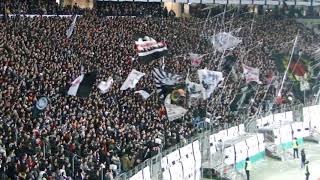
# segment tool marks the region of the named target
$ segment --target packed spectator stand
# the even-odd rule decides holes
[[[64,17],[32,17],[16,16],[1,20],[0,29],[0,144],[0,178],[9,179],[35,179],[39,178],[56,179],[98,179],[101,175],[101,163],[107,168],[104,172],[105,179],[113,179],[120,173],[125,172],[161,151],[175,144],[182,142],[196,134],[199,130],[194,122],[204,118],[209,114],[213,115],[215,129],[229,124],[239,124],[244,115],[253,116],[259,111],[269,110],[267,105],[260,106],[267,98],[272,103],[276,92],[276,85],[269,86],[266,79],[270,74],[280,82],[282,75],[277,74],[274,61],[270,52],[277,51],[289,52],[292,46],[292,41],[300,29],[300,48],[307,53],[307,46],[319,41],[313,33],[294,20],[272,15],[256,16],[251,30],[252,15],[240,15],[225,17],[229,24],[220,22],[222,18],[176,18],[160,5],[132,3],[128,6],[121,3],[109,3],[103,4],[92,10],[78,10],[72,7],[64,9],[53,3],[31,6],[25,1],[15,1],[15,3],[1,4],[2,9],[6,6],[6,11],[11,14],[72,14],[76,12],[83,15],[78,20],[74,34],[69,39],[64,35],[72,20]],[[155,90],[152,74],[153,67],[165,66],[165,70],[178,74],[187,74],[189,68],[191,78],[196,82],[195,71],[185,56],[191,52],[206,54],[200,68],[219,69],[224,73],[225,80],[214,93],[210,101],[201,101],[192,106],[184,119],[168,122],[166,117],[159,115],[159,99],[156,92],[146,101],[134,94],[134,90],[120,91],[120,87],[125,78],[133,68],[146,73],[135,89]],[[233,66],[234,74],[230,76],[230,69],[219,67],[221,53],[214,53],[208,42],[203,38],[223,29],[231,31],[241,28],[237,35],[243,39],[242,47],[227,53],[237,56],[245,54],[240,63],[236,62]],[[136,55],[133,46],[136,33],[142,33],[157,39],[165,39],[168,43],[169,54],[165,59],[165,65],[158,62],[150,64],[141,64],[135,61],[128,61],[129,57]],[[88,98],[71,97],[65,94],[67,87],[81,72],[81,64],[85,73],[95,69],[99,72],[97,82],[104,80],[111,76],[116,80],[111,90],[104,95],[95,87]],[[232,112],[230,106],[236,93],[240,93],[245,83],[242,77],[241,63],[260,68],[261,85],[255,85],[258,89],[241,111]],[[50,98],[50,107],[39,116],[34,116],[32,110],[37,98],[44,95]],[[291,94],[290,87],[285,87],[282,96],[287,97]],[[162,138],[163,145],[154,141]],[[298,103],[285,99],[286,103]]]

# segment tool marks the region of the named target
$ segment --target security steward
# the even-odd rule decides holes
[[[306,180],[309,180],[310,173],[309,170],[309,161],[306,161],[305,164],[305,170]]]
[[[295,137],[292,143],[293,150],[294,152],[293,153],[295,159],[296,157],[299,158],[298,147],[297,137],[296,139]]]
[[[250,171],[252,170],[252,166],[250,161],[248,157],[247,156],[245,164],[245,168],[247,179],[248,180],[250,179]]]

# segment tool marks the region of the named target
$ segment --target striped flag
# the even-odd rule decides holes
[[[167,55],[168,51],[166,43],[163,41],[158,42],[152,38],[147,36],[143,37],[145,38],[139,38],[138,41],[135,41],[135,46],[138,56],[138,60],[147,63],[160,58],[166,55]]]
[[[94,84],[96,80],[97,74],[97,72],[91,72],[89,73],[83,74],[78,77],[72,82],[70,87],[67,93],[68,95],[75,96],[84,97],[88,97]]]

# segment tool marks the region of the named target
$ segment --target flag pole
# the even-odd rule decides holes
[[[283,88],[284,82],[287,76],[288,71],[292,60],[295,48],[297,44],[299,34],[299,30],[298,33],[295,38],[291,53],[291,54],[286,70],[282,80],[281,85],[279,91],[277,95],[278,97],[282,95],[281,94]]]
[[[250,29],[250,34],[252,34],[253,27],[254,23],[255,15],[255,7],[254,5],[253,12],[253,17]]]

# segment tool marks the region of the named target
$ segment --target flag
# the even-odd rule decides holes
[[[101,81],[98,86],[98,87],[103,94],[108,92],[111,88],[114,80],[113,79],[112,77],[109,77],[106,83],[106,81]]]
[[[199,84],[189,81],[189,79],[186,80],[187,87],[188,93],[189,91],[189,96],[193,98],[197,98],[200,97],[201,93],[203,92],[203,88],[202,84]]]
[[[95,82],[97,74],[98,73],[94,71],[89,73],[83,74],[78,77],[72,82],[67,94],[73,96],[85,97],[89,96],[91,90]]]
[[[259,79],[259,70],[258,68],[254,68],[243,64],[243,72],[246,79],[246,83],[252,82],[253,81],[259,83],[257,84],[261,84],[261,81]]]
[[[125,90],[129,88],[135,88],[135,87],[138,82],[145,74],[145,73],[140,72],[134,69],[130,72],[130,73],[125,81],[121,87],[120,90]]]
[[[40,114],[48,107],[49,103],[49,98],[44,96],[40,98],[39,98],[32,109],[32,116],[35,117],[39,117]]]
[[[168,120],[171,121],[178,119],[182,117],[186,114],[188,110],[182,107],[181,104],[181,99],[179,99],[179,95],[181,97],[185,96],[185,93],[183,89],[176,89],[178,90],[174,90],[172,93],[168,94],[166,98],[165,99],[165,106],[167,114]]]
[[[70,38],[72,34],[76,24],[77,15],[75,15],[73,20],[69,28],[67,29],[66,34],[67,38]]]
[[[236,37],[235,37],[230,33],[223,32],[212,36],[211,38],[211,42],[214,48],[221,52],[224,52],[226,50],[232,49],[236,47],[236,46],[242,42],[243,41]]]
[[[140,94],[143,98],[145,100],[147,100],[151,95],[151,94],[144,90],[141,90],[133,92],[136,94]]]
[[[200,69],[202,70],[198,70],[198,73],[199,79],[201,83],[204,88],[203,89],[203,97],[204,99],[208,99],[211,95],[214,90],[218,84],[219,82],[223,80],[223,76],[222,72],[208,70],[206,69]]]
[[[158,42],[152,38],[147,36],[142,37],[144,38],[140,38],[136,41],[135,42],[135,48],[137,52],[138,56],[138,60],[142,62],[147,62],[147,63],[159,58],[163,57],[163,56],[167,55],[168,51],[166,43],[163,41]]]
[[[159,110],[159,117],[161,118],[166,114],[166,110],[164,106],[162,104]]]
[[[172,73],[168,73],[163,70],[162,70],[155,68],[154,67],[153,76],[154,74],[154,79],[156,83],[157,91],[159,93],[160,97],[166,98],[167,94],[169,94],[174,88],[178,87],[185,86],[185,83],[182,82],[184,81],[182,76],[173,74]]]
[[[190,56],[191,64],[192,66],[196,67],[200,65],[202,61],[202,57],[204,57],[199,55],[199,54],[190,53],[189,56]]]

